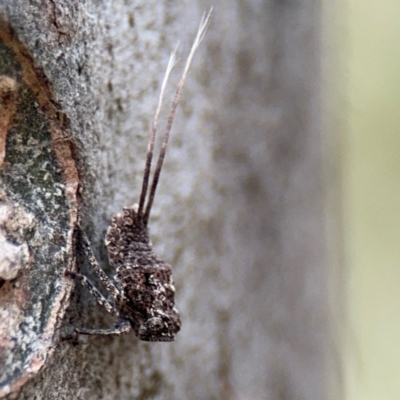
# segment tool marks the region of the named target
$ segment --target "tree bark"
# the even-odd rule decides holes
[[[31,318],[25,354],[11,355],[16,371],[0,389],[19,399],[142,399],[326,399],[329,367],[326,357],[332,350],[328,304],[328,274],[324,228],[323,146],[320,116],[320,3],[316,1],[222,1],[215,5],[211,24],[195,58],[174,125],[149,227],[156,252],[173,267],[177,304],[182,316],[182,329],[174,343],[142,343],[131,334],[118,338],[89,337],[78,345],[60,339],[59,332],[71,325],[108,328],[113,322],[82,288],[73,286],[63,275],[65,268],[78,268],[95,279],[72,236],[79,212],[99,262],[110,275],[103,238],[112,215],[138,201],[148,137],[168,56],[178,39],[185,59],[202,14],[213,3],[195,0],[189,3],[149,1],[0,1],[2,45],[16,65],[3,63],[2,74],[17,80],[21,92],[27,90],[42,119],[40,143],[49,142],[49,160],[62,187],[63,196],[57,212],[49,212],[43,222],[30,186],[10,187],[7,178],[16,162],[12,156],[20,144],[15,137],[21,117],[7,130],[4,165],[0,171],[10,216],[15,214],[16,203],[35,221],[12,240],[22,246],[25,238],[31,255],[16,280],[7,281],[0,290],[0,308],[21,279],[31,296],[22,297],[18,305],[23,322]],[[32,242],[30,231],[59,246]],[[39,129],[35,118],[26,122],[28,136]],[[180,65],[170,78],[176,85]],[[61,259],[54,256],[61,246],[63,250]],[[58,186],[53,184],[48,190],[53,193]],[[13,225],[26,226],[18,219]]]

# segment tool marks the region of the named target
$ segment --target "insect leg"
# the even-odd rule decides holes
[[[106,288],[108,292],[116,303],[120,298],[120,292],[111,280],[105,273],[100,266],[97,261],[90,246],[89,241],[84,231],[79,227],[82,239],[82,243],[85,253],[88,258],[89,262],[96,273]]]
[[[83,275],[70,271],[66,271],[65,274],[73,279],[80,281],[82,285],[88,289],[91,295],[95,298],[99,305],[105,308],[110,314],[118,317],[119,313],[115,306],[106,300],[105,298],[88,278]]]
[[[113,328],[109,329],[85,329],[75,328],[75,333],[79,334],[90,335],[116,336],[119,336],[125,334],[129,332],[131,328],[130,322],[124,318],[120,318],[114,326]]]

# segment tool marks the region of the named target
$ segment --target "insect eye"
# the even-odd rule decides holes
[[[163,326],[163,322],[161,318],[156,318],[156,317],[149,320],[148,325],[149,329],[153,331],[159,331]]]

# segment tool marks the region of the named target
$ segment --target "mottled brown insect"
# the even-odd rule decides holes
[[[107,290],[111,300],[107,300],[87,277],[67,270],[66,275],[80,281],[103,307],[112,315],[119,318],[112,329],[88,329],[74,328],[76,334],[97,335],[120,335],[128,332],[132,327],[138,339],[146,341],[173,341],[181,326],[180,317],[175,305],[175,290],[170,266],[157,256],[152,249],[149,236],[148,223],[152,205],[162,167],[170,132],[181,92],[191,63],[195,52],[203,37],[211,14],[211,9],[207,16],[203,16],[194,42],[187,60],[173,100],[169,117],[153,179],[148,193],[149,180],[159,115],[167,81],[170,73],[175,63],[175,51],[171,56],[162,85],[158,106],[155,115],[148,148],[141,192],[138,205],[132,207],[124,208],[124,213],[115,215],[108,230],[105,241],[111,266],[115,268],[116,274],[113,281],[105,273],[96,261],[85,233],[80,230],[83,247],[91,265]]]

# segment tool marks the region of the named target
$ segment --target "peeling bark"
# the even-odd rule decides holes
[[[0,168],[1,206],[8,210],[0,225],[0,232],[7,243],[28,247],[29,257],[20,262],[16,278],[6,281],[0,289],[0,391],[20,399],[125,399],[132,398],[189,399],[326,399],[327,353],[332,350],[327,289],[329,272],[325,256],[322,162],[324,151],[320,125],[319,1],[218,2],[214,9],[211,24],[189,75],[168,150],[149,228],[156,252],[173,267],[177,303],[182,315],[182,329],[173,343],[141,343],[131,335],[119,338],[90,338],[76,346],[59,340],[59,329],[73,325],[98,328],[113,324],[79,286],[72,292],[63,270],[76,267],[94,278],[72,237],[78,210],[100,263],[110,275],[103,240],[111,216],[138,201],[148,135],[167,59],[178,38],[185,54],[207,4],[196,0],[189,3],[149,1],[75,2],[69,0],[28,2],[19,0],[11,2],[0,1],[0,74],[17,82],[14,117],[0,121],[0,138],[6,139],[4,162]]]
[[[72,287],[64,282],[63,271],[67,268],[75,268],[73,241],[73,232],[77,215],[76,195],[78,182],[75,162],[72,158],[69,142],[64,139],[68,129],[66,120],[53,96],[50,86],[41,69],[36,66],[25,44],[20,42],[4,16],[0,16],[0,74],[2,78],[3,98],[0,116],[1,134],[4,141],[0,180],[2,194],[1,205],[5,211],[2,223],[2,232],[4,239],[2,243],[2,278],[11,281],[0,289],[0,335],[1,339],[0,358],[0,396],[18,391],[22,385],[38,372],[52,353],[58,341],[58,331]],[[12,242],[16,242],[13,253],[10,246]]]
[[[0,168],[4,162],[6,141],[9,126],[13,117],[15,110],[15,95],[17,88],[17,82],[13,79],[9,77],[5,76],[0,76]]]

